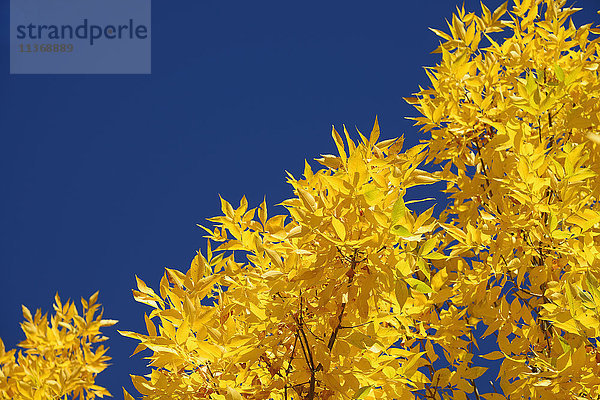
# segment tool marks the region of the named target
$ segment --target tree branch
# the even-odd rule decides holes
[[[338,315],[338,323],[332,332],[329,339],[327,347],[331,351],[335,343],[338,333],[342,326],[342,321],[344,313],[346,306],[346,302],[341,303],[341,309]],[[359,249],[355,249],[352,256],[349,260],[351,264],[350,268],[353,273],[357,264],[356,257]],[[352,273],[349,277],[348,282],[348,286],[353,282],[354,274]]]

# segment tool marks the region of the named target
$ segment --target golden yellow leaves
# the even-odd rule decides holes
[[[499,374],[501,387],[507,396],[531,398],[548,396],[597,395],[594,387],[599,368],[592,356],[582,350],[598,337],[597,327],[600,323],[595,294],[589,289],[598,286],[584,280],[599,277],[600,231],[600,159],[596,148],[600,109],[597,99],[600,95],[598,39],[591,39],[589,25],[576,28],[569,18],[577,9],[565,7],[565,2],[549,0],[517,0],[511,10],[505,3],[493,13],[483,5],[481,16],[458,9],[448,26],[449,33],[433,30],[442,40],[440,64],[426,70],[432,85],[407,101],[421,113],[414,121],[430,134],[428,159],[444,165],[435,176],[447,182],[452,204],[440,216],[440,248],[451,250],[444,266],[432,260],[432,276],[423,273],[433,292],[446,290],[447,285],[452,285],[450,306],[465,307],[471,319],[480,320],[486,325],[484,337],[496,332],[501,353],[493,353],[493,357],[504,360]],[[459,354],[451,340],[445,339],[444,347],[455,357]],[[501,30],[507,32],[504,40],[491,34]],[[574,376],[591,376],[583,382]]]
[[[581,129],[597,124],[597,105],[591,103],[589,95],[598,89],[596,82],[598,61],[593,49],[595,41],[588,40],[589,29],[585,27],[577,29],[567,24],[568,18],[576,9],[558,7],[557,1],[531,1],[516,5],[508,15],[511,21],[504,23],[499,20],[507,11],[506,3],[492,13],[482,4],[483,15],[466,14],[463,9],[453,16],[449,35],[437,30],[433,31],[444,40],[439,49],[443,53],[440,65],[427,70],[435,93],[423,89],[412,101],[423,115],[414,119],[427,131],[432,131],[433,138],[444,138],[433,146],[434,154],[443,143],[448,147],[442,154],[455,152],[454,147],[462,153],[463,136],[469,140],[477,136],[493,136],[493,132],[478,123],[485,120],[504,125],[517,118],[535,125],[543,122],[560,133],[564,117],[570,126]],[[488,33],[509,28],[517,33],[499,45],[490,37]],[[491,45],[487,47],[474,46],[471,37],[483,34]],[[486,121],[489,128],[500,129]],[[544,8],[553,12],[541,12]],[[535,121],[540,116],[544,121]],[[467,33],[474,28],[474,34]]]
[[[432,86],[409,100],[421,112],[416,122],[431,134],[431,140],[402,152],[402,138],[378,142],[381,133],[377,120],[368,139],[358,131],[359,141],[331,130],[338,155],[325,155],[317,161],[325,168],[315,170],[305,161],[303,180],[288,174],[295,196],[282,203],[290,215],[268,216],[266,202],[252,210],[244,197],[237,208],[221,198],[222,215],[211,219],[214,229],[205,228],[210,242],[205,256],[199,251],[186,274],[168,268],[160,283],[160,296],[139,280],[134,298],[154,309],[145,319],[148,335],[122,332],[141,342],[136,350],[151,349],[149,377],[132,377],[137,390],[147,398],[277,399],[361,398],[465,398],[478,388],[475,382],[486,371],[477,360],[477,324],[485,325],[484,337],[497,334],[498,349],[484,357],[503,361],[499,373],[501,393],[477,393],[485,399],[594,396],[600,373],[593,341],[600,327],[598,286],[600,250],[600,161],[594,136],[599,120],[598,40],[590,40],[585,27],[575,28],[567,19],[575,11],[554,0],[522,0],[491,11],[483,5],[481,16],[459,8],[449,24],[449,33],[433,30],[442,40],[440,65],[426,70]],[[444,181],[452,203],[436,219],[433,207],[418,215],[411,208],[411,187]],[[435,174],[419,169],[426,160],[444,164]],[[494,32],[511,32],[501,40]],[[213,254],[210,240],[220,244]]]
[[[136,389],[147,398],[191,398],[198,391],[215,399],[256,398],[338,398],[345,393],[356,393],[357,398],[395,398],[423,388],[428,380],[418,368],[426,363],[420,350],[408,345],[402,354],[392,351],[392,346],[401,336],[425,336],[429,321],[420,321],[432,306],[428,296],[446,300],[449,294],[445,288],[450,277],[445,269],[431,270],[429,260],[444,260],[440,239],[433,234],[437,226],[432,207],[419,216],[412,212],[403,199],[411,187],[436,182],[437,178],[417,168],[426,156],[423,145],[401,153],[402,139],[377,143],[380,133],[377,120],[368,139],[359,132],[360,142],[354,143],[344,128],[345,141],[334,129],[332,135],[339,154],[319,160],[328,168],[315,171],[305,162],[304,179],[288,177],[297,197],[282,202],[292,217],[278,215],[267,218],[265,201],[258,209],[249,209],[244,197],[237,209],[221,198],[222,216],[209,219],[217,226],[213,229],[204,228],[212,241],[221,242],[214,254],[209,245],[206,257],[199,251],[186,274],[167,268],[158,295],[138,278],[133,298],[155,309],[145,319],[148,335],[129,332],[120,332],[140,342],[136,351],[149,349],[152,372],[149,378],[133,377]]]
[[[600,144],[600,135],[597,133],[593,132],[589,132],[586,136],[589,140],[596,144]]]
[[[55,314],[50,319],[39,310],[33,315],[26,306],[22,306],[25,321],[21,326],[27,338],[18,345],[24,349],[15,360],[15,349],[5,353],[4,346],[0,339],[0,397],[14,399],[35,399],[62,398],[68,396],[75,398],[90,399],[111,395],[105,388],[95,384],[95,377],[106,368],[109,357],[105,355],[107,348],[101,345],[96,347],[96,343],[106,340],[100,333],[100,328],[114,325],[118,321],[102,319],[102,312],[98,313],[100,305],[96,303],[98,296],[97,291],[89,300],[81,299],[83,312],[79,313],[74,303],[69,301],[63,304],[56,293],[54,306]]]

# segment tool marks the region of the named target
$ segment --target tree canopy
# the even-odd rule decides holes
[[[149,350],[149,375],[132,377],[134,386],[144,399],[439,399],[506,399],[527,398],[600,399],[600,357],[597,340],[600,336],[600,207],[599,200],[600,51],[599,30],[590,24],[576,27],[570,18],[578,9],[566,6],[566,0],[516,0],[510,11],[507,2],[492,12],[484,4],[479,15],[458,7],[445,31],[432,29],[440,38],[438,65],[426,68],[430,83],[406,100],[420,113],[413,120],[427,136],[419,145],[403,150],[403,138],[381,140],[377,119],[370,134],[331,131],[338,154],[321,156],[318,170],[305,163],[303,178],[287,175],[294,196],[283,202],[286,215],[270,215],[266,201],[252,209],[244,196],[236,207],[221,198],[222,215],[209,219],[207,251],[199,251],[186,272],[166,268],[157,293],[138,277],[134,299],[152,308],[144,318],[148,333],[120,332],[140,342],[134,352]],[[415,187],[442,182],[449,200],[441,211],[434,205],[419,213],[413,204],[432,200],[415,197]],[[493,360],[497,381],[483,389],[480,378]],[[478,340],[494,337],[495,349],[479,348]]]
[[[74,302],[68,300],[64,305],[57,293],[55,297],[54,310],[56,314],[49,318],[38,309],[33,315],[27,307],[22,306],[25,321],[20,325],[26,337],[19,345],[24,351],[11,350],[7,352],[1,339],[0,341],[0,399],[38,400],[76,398],[89,398],[102,397],[111,394],[104,388],[94,383],[98,374],[105,370],[110,359],[106,354],[107,348],[97,344],[108,339],[100,333],[100,328],[114,325],[117,321],[102,318],[101,306],[97,302],[99,292],[95,292],[88,300],[81,298],[82,312],[78,311]]]
[[[600,336],[598,238],[600,228],[598,168],[599,42],[589,36],[600,32],[589,25],[575,27],[570,18],[577,9],[565,6],[565,0],[516,1],[510,12],[506,3],[492,12],[484,4],[480,15],[458,8],[445,32],[432,29],[440,38],[441,63],[426,69],[431,85],[407,99],[422,114],[414,120],[431,138],[403,152],[401,139],[380,141],[377,121],[368,139],[361,134],[356,144],[344,128],[345,141],[334,129],[332,135],[339,153],[318,159],[323,168],[313,171],[307,162],[302,180],[288,175],[296,196],[282,203],[290,214],[268,217],[266,203],[250,210],[244,197],[237,208],[222,199],[222,215],[209,220],[216,226],[205,229],[218,250],[197,255],[187,273],[167,269],[157,294],[139,280],[135,298],[155,308],[147,318],[148,334],[122,333],[140,341],[139,349],[151,349],[151,377],[133,377],[136,389],[148,399],[209,397],[214,399],[443,398],[597,398],[600,372],[596,339]],[[409,207],[412,187],[445,181],[450,204],[435,217],[433,207],[419,214]],[[481,393],[475,381],[486,371],[481,359],[500,360],[499,383],[490,393]],[[482,337],[496,336],[497,349],[485,355],[478,350],[476,327],[485,327]]]

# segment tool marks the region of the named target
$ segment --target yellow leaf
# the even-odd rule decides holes
[[[124,400],[135,400],[134,397],[129,394],[125,389],[126,388],[122,388],[123,390],[123,392]]]
[[[405,217],[406,213],[406,207],[405,205],[402,197],[399,197],[394,204],[391,215],[391,221],[392,225],[394,225],[399,221]]]
[[[600,134],[596,133],[589,132],[586,136],[589,140],[597,144],[600,144]]]
[[[349,154],[352,154],[356,147],[354,143],[350,138],[349,134],[344,124],[343,129],[345,134],[346,140],[346,141],[348,144],[349,150]]]
[[[406,302],[409,296],[409,290],[407,284],[404,280],[400,279],[397,279],[395,285],[395,289],[394,287],[396,299],[400,308],[401,310],[402,308]]]
[[[417,279],[411,278],[405,278],[405,281],[415,290],[422,293],[432,293],[433,291],[431,287],[424,282],[421,281]]]
[[[346,236],[346,230],[344,224],[336,218],[334,216],[332,219],[332,224],[335,231],[338,237],[343,241],[345,240]]]
[[[438,243],[439,241],[437,237],[432,237],[425,242],[421,248],[421,250],[420,254],[423,256],[427,255],[432,252],[435,247]]]
[[[32,321],[33,319],[32,315],[30,311],[26,306],[22,305],[22,312],[25,319],[29,321]]]
[[[147,315],[148,314],[144,313],[144,318],[148,333],[151,336],[156,336],[157,334],[156,328],[154,324]]]
[[[276,267],[280,269],[283,267],[283,263],[281,257],[278,253],[273,250],[269,248],[265,248],[265,251],[268,256],[275,265]]]
[[[307,191],[301,188],[297,188],[298,194],[304,205],[307,209],[313,212],[317,210],[317,205],[315,200],[313,196]]]
[[[445,267],[436,273],[431,280],[431,284],[432,288],[436,292],[440,290],[448,278],[448,273]]]
[[[505,356],[502,352],[498,351],[491,351],[493,352],[484,355],[480,355],[480,357],[481,357],[488,360],[497,360],[505,358]]]
[[[227,389],[226,395],[225,396],[226,400],[242,400],[242,398],[239,392],[236,390],[228,386]]]
[[[370,394],[372,387],[373,386],[363,386],[356,391],[352,397],[352,399],[361,399],[365,398]]]
[[[471,367],[466,370],[463,375],[462,375],[464,379],[469,379],[473,380],[476,379],[485,373],[485,371],[489,368],[483,367]]]
[[[380,134],[380,130],[377,117],[376,115],[374,125],[370,135],[369,142],[371,145],[375,145],[377,142],[379,138]]]
[[[347,158],[347,156],[345,150],[343,141],[341,137],[337,131],[336,132],[335,127],[332,127],[332,136],[333,138],[339,154],[344,163]]]

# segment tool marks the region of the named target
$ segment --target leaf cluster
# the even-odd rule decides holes
[[[55,312],[49,319],[47,314],[42,315],[39,309],[33,315],[27,307],[22,306],[24,321],[21,326],[26,338],[18,345],[25,350],[20,351],[14,350],[6,351],[3,343],[0,339],[0,399],[33,400],[66,399],[68,395],[73,399],[92,399],[111,395],[105,388],[95,384],[95,377],[108,366],[109,357],[105,355],[108,348],[96,344],[108,339],[100,333],[100,328],[114,325],[118,321],[103,319],[100,304],[96,303],[98,296],[98,291],[87,300],[81,298],[82,312],[78,311],[74,302],[68,301],[63,304],[57,293],[53,307]]]

